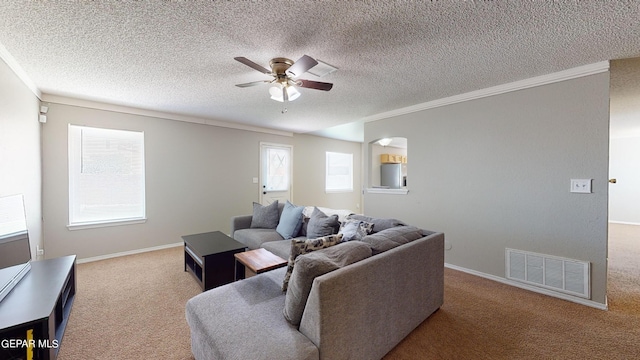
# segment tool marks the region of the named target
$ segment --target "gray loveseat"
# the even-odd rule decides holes
[[[199,294],[187,302],[186,315],[191,331],[192,352],[197,360],[212,359],[380,359],[443,304],[444,282],[444,234],[429,232],[410,242],[402,238],[402,233],[387,229],[364,237],[361,241],[352,241],[315,251],[297,258],[294,273],[299,270],[302,258],[321,257],[324,253],[337,252],[342,248],[370,249],[373,255],[316,277],[312,280],[299,325],[294,325],[283,316],[289,303],[288,294],[282,291],[282,284],[287,268],[282,268],[261,274]],[[291,240],[271,239],[260,244],[276,241],[291,244]]]

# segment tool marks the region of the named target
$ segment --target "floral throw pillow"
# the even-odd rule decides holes
[[[289,280],[294,268],[296,258],[301,255],[317,250],[329,247],[337,244],[342,241],[342,234],[335,234],[314,239],[300,240],[302,239],[291,239],[291,246],[290,255],[288,261],[287,271],[284,278],[282,289],[283,291],[287,290]]]
[[[345,220],[341,225],[340,229],[338,233],[343,235],[342,241],[361,240],[363,237],[372,233],[375,224],[359,220]]]

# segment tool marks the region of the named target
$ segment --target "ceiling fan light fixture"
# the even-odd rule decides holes
[[[283,102],[283,99],[282,88],[280,84],[275,84],[269,88],[269,92],[272,100]]]
[[[272,100],[278,101],[280,102],[284,102],[283,85],[279,84],[275,84],[270,87],[269,91]],[[284,88],[287,94],[287,101],[291,101],[295,100],[301,96],[300,92],[293,86],[288,85]]]
[[[272,100],[282,102],[295,101],[301,94],[296,87],[325,91],[331,90],[333,84],[331,83],[301,79],[297,78],[301,75],[309,71],[309,69],[317,67],[316,70],[322,70],[321,72],[317,72],[313,75],[320,76],[336,71],[338,69],[324,62],[318,68],[319,62],[307,55],[304,55],[295,62],[289,59],[280,57],[274,58],[269,61],[271,71],[244,57],[234,57],[235,60],[260,72],[273,77],[272,81],[264,80],[241,84],[237,84],[238,87],[247,87],[257,85],[261,83],[270,83],[269,93]]]
[[[286,90],[287,92],[289,101],[291,101],[295,100],[300,97],[301,94],[300,93],[295,87],[291,86],[287,86]]]

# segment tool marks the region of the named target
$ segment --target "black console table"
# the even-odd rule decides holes
[[[49,360],[56,359],[62,340],[76,292],[76,255],[32,262],[30,271],[0,303],[0,359]]]

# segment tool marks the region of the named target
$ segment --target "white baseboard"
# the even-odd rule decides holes
[[[583,305],[603,310],[608,310],[608,305],[589,300],[560,293],[542,288],[540,288],[504,278],[461,267],[451,264],[445,263],[445,267],[451,269],[459,271],[505,284],[538,293],[558,298]]]
[[[80,259],[76,261],[78,264],[91,262],[113,258],[123,256],[131,255],[141,253],[170,248],[181,246],[184,246],[184,242],[178,242],[180,243],[175,243],[146,248],[128,251],[99,256]]]
[[[640,226],[640,223],[632,222],[614,221],[610,220],[609,223],[614,224],[631,225]]]

